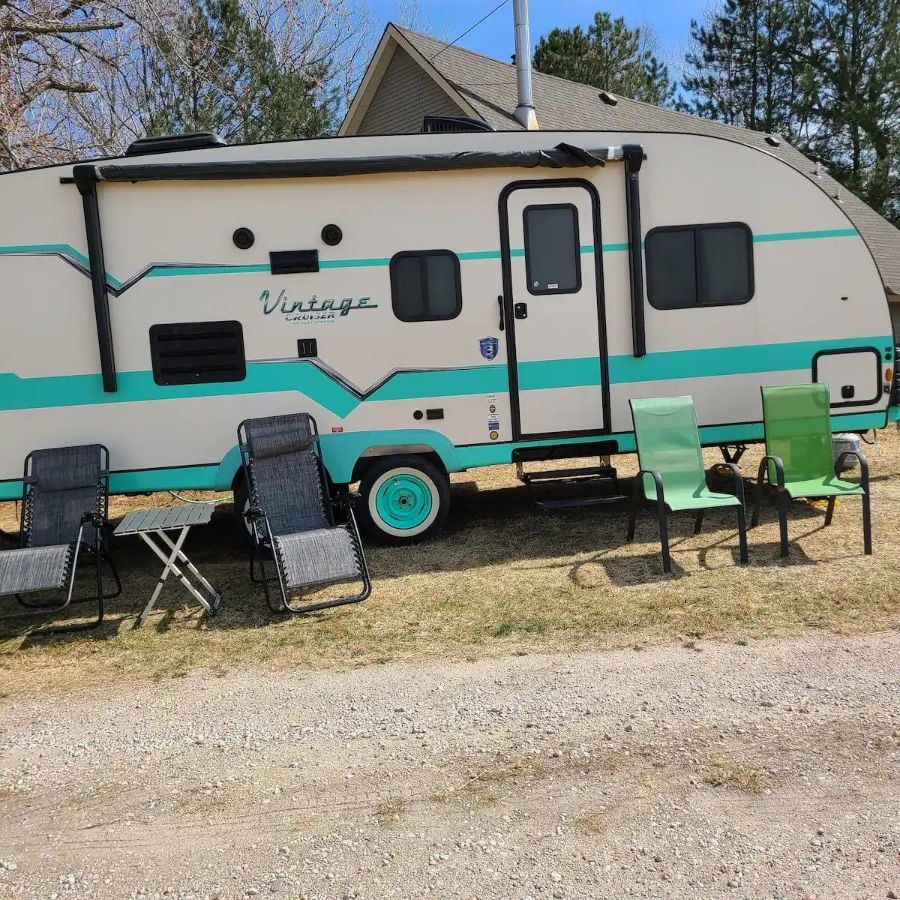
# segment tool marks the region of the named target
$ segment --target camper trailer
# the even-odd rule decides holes
[[[722,138],[688,134],[519,131],[338,138],[230,147],[204,135],[137,143],[124,158],[0,175],[0,500],[20,496],[22,460],[34,448],[101,441],[111,451],[113,493],[185,489],[241,490],[236,426],[247,417],[307,410],[319,423],[325,467],[336,487],[361,482],[360,519],[370,532],[395,541],[415,540],[439,527],[449,507],[449,473],[517,461],[632,452],[635,448],[629,399],[690,393],[695,400],[702,439],[708,446],[752,442],[762,437],[760,386],[821,381],[829,385],[835,431],[877,429],[898,416],[889,403],[894,344],[885,292],[868,247],[835,200],[767,151]]]

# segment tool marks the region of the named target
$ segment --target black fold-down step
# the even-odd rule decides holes
[[[554,470],[542,470],[525,472],[522,463],[517,463],[517,477],[529,490],[536,506],[539,510],[546,511],[604,505],[619,502],[627,498],[618,493],[617,471],[613,466],[606,464]],[[536,497],[536,489],[540,488],[542,494],[553,485],[565,490],[595,484],[606,490],[600,494],[548,497]]]

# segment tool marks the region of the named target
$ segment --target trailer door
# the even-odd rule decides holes
[[[590,183],[578,180],[516,182],[505,189],[500,205],[505,284],[504,301],[510,371],[511,403],[515,438],[557,437],[585,433],[602,433],[607,426],[602,293],[600,278],[599,206],[596,191]]]

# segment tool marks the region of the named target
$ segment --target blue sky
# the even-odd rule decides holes
[[[689,37],[690,19],[699,17],[709,4],[708,0],[613,0],[530,0],[531,29],[533,42],[554,27],[571,27],[577,24],[585,26],[592,20],[595,11],[602,8],[615,17],[622,16],[630,26],[651,24],[660,42],[663,58],[672,65],[679,62]],[[452,40],[496,5],[498,0],[419,0],[419,18],[428,25],[429,32],[445,40]],[[508,59],[513,50],[512,6],[511,1],[459,42],[461,46],[502,59]],[[368,0],[374,27],[378,31],[390,20],[397,20],[404,0]],[[405,0],[408,8],[412,0]]]

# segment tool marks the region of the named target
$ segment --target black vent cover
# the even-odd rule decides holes
[[[143,137],[131,143],[124,153],[127,157],[226,146],[227,142],[219,135],[209,132],[196,132],[177,135]]]
[[[467,117],[433,116],[425,116],[423,124],[423,133],[453,133],[476,132],[492,132],[496,130],[493,126],[483,121]]]
[[[240,381],[246,377],[245,354],[241,322],[236,321],[162,324],[151,326],[149,334],[154,381],[161,386]]]

